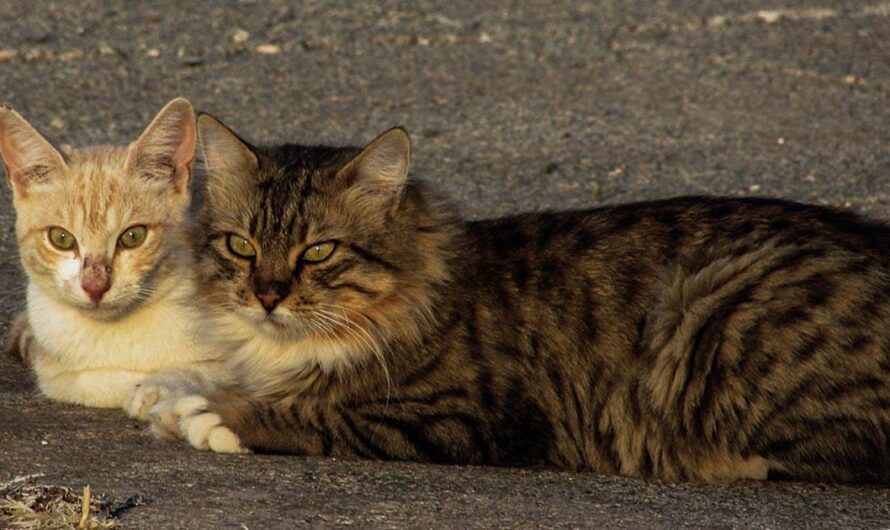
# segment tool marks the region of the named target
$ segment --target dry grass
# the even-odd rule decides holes
[[[65,530],[69,529],[84,530],[115,529],[121,528],[114,516],[124,510],[142,503],[142,499],[137,496],[121,503],[113,503],[100,496],[93,496],[88,485],[81,496],[69,488],[63,486],[31,485],[32,480],[43,475],[32,475],[24,477],[20,477],[6,483],[0,483],[0,525],[9,530]]]

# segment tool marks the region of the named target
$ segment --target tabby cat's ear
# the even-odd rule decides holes
[[[68,168],[61,154],[17,112],[11,108],[0,104],[0,157],[2,157],[8,182],[18,198],[26,198],[29,186],[47,182],[57,173]]]
[[[258,169],[258,159],[249,145],[238,137],[235,133],[220,121],[209,114],[201,113],[198,118],[198,126],[202,158],[208,177],[207,188],[214,201],[218,204],[222,201],[239,199],[252,183]]]
[[[195,156],[197,137],[194,110],[190,102],[183,98],[176,98],[165,105],[138,139],[130,145],[126,165],[129,172],[148,179],[167,180],[173,184],[177,192],[186,194]]]
[[[409,137],[405,130],[399,127],[395,127],[380,135],[370,143],[340,171],[350,184],[361,188],[365,196],[373,196],[383,201],[383,205],[391,212],[400,204],[406,185],[411,158],[411,145]]]

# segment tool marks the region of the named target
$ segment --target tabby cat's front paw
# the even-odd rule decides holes
[[[193,447],[203,450],[209,450],[219,453],[250,453],[249,449],[243,446],[239,437],[227,427],[222,424],[222,419],[220,415],[210,411],[209,404],[206,398],[196,395],[184,397],[178,400],[173,408],[173,415],[179,418],[178,424],[180,433]]]
[[[129,392],[123,403],[123,408],[129,416],[144,421],[149,419],[150,411],[159,403],[167,399],[170,394],[170,390],[166,386],[144,382],[142,383],[137,383]]]

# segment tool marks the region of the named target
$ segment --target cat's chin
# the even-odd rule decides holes
[[[259,333],[268,338],[283,342],[303,340],[311,336],[311,332],[293,318],[275,314],[270,315],[251,312],[245,312],[241,314]]]
[[[104,321],[114,321],[122,319],[133,313],[142,305],[139,300],[127,300],[110,303],[100,303],[98,306],[88,302],[79,301],[67,303],[78,310],[83,315],[95,320]]]
[[[129,305],[125,306],[120,306],[116,305],[110,306],[78,304],[77,309],[84,315],[95,320],[106,321],[114,321],[122,319],[131,313],[133,308]]]

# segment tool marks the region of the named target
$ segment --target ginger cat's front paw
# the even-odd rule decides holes
[[[168,398],[171,392],[166,386],[146,382],[135,384],[128,394],[123,403],[122,407],[130,417],[145,421],[149,419],[150,413],[155,406]]]
[[[201,450],[209,450],[219,453],[250,453],[249,449],[242,445],[240,438],[231,430],[222,423],[222,419],[220,415],[210,410],[209,402],[202,396],[192,395],[178,399],[174,404],[166,403],[161,403],[153,409],[151,414],[152,430],[158,435],[165,438],[185,438],[194,447]]]
[[[6,352],[24,365],[29,366],[32,358],[32,350],[37,347],[34,334],[32,330],[26,313],[23,312],[18,315],[13,322],[7,335],[5,346]]]

